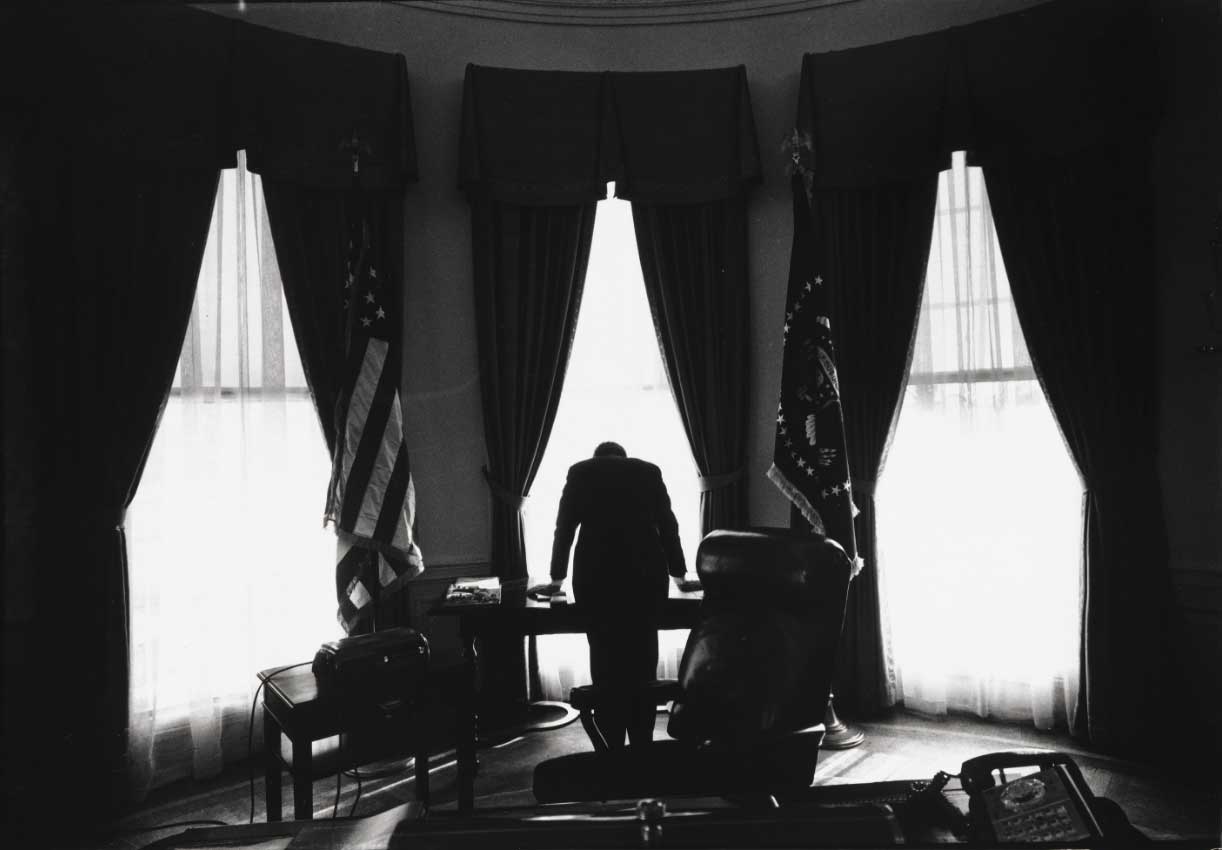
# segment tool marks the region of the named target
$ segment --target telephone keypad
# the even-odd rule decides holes
[[[1074,808],[1064,781],[1054,769],[1046,769],[1036,774],[1018,779],[1001,786],[988,789],[983,794],[997,840],[1003,842],[1029,842],[1070,840],[1090,837],[1091,833],[1078,811]]]
[[[1033,841],[1062,839],[1078,833],[1080,826],[1071,815],[1066,805],[1062,803],[1029,813],[1016,815],[997,824],[998,830],[998,839],[1002,841]]]

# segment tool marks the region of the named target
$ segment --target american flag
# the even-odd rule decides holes
[[[852,498],[838,376],[830,328],[828,287],[841,283],[825,279],[820,270],[819,249],[803,175],[795,173],[792,183],[794,202],[793,239],[783,335],[781,390],[777,413],[773,462],[767,475],[800,512],[813,529],[840,544],[854,563],[854,576],[862,564],[857,554],[853,521],[857,511]]]
[[[379,225],[363,200],[356,201],[361,214],[353,216],[347,235],[347,270],[344,285],[347,350],[346,379],[337,408],[337,437],[325,520],[335,525],[337,536],[336,576],[340,623],[348,634],[373,611],[373,602],[401,589],[404,583],[424,571],[423,559],[414,538],[415,495],[404,432],[399,390],[401,370],[400,323],[396,283],[389,272],[398,265],[385,259]]]

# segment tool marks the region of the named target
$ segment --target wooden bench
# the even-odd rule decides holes
[[[422,700],[400,701],[389,705],[361,704],[322,695],[309,663],[297,666],[270,668],[257,674],[263,685],[266,808],[268,822],[282,819],[281,771],[286,768],[292,776],[295,820],[307,820],[313,817],[313,780],[381,758],[414,756],[415,800],[427,804],[429,791],[429,741],[422,726]],[[316,746],[339,735],[339,746]]]

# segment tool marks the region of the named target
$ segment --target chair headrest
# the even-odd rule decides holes
[[[700,542],[697,554],[697,571],[703,586],[705,601],[733,600],[737,605],[749,604],[787,607],[808,605],[818,596],[826,595],[830,585],[834,597],[840,583],[847,580],[851,565],[842,547],[825,537],[780,529],[755,528],[746,530],[714,530]]]

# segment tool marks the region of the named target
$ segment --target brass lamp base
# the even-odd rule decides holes
[[[861,745],[865,739],[865,732],[848,726],[837,716],[831,695],[829,697],[828,705],[825,713],[824,724],[826,728],[825,734],[821,744],[821,749],[838,750],[850,749]]]

